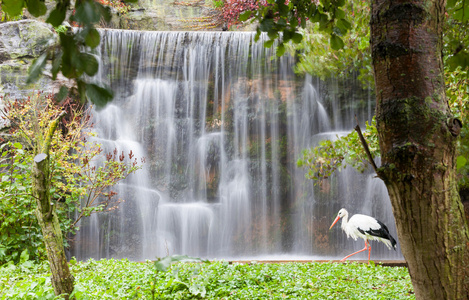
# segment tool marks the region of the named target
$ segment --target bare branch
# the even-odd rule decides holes
[[[357,132],[359,136],[361,142],[367,155],[369,161],[373,168],[377,175],[378,173],[379,175],[377,168],[378,170],[378,168],[375,163],[371,153],[369,149],[368,145],[362,133],[360,126],[359,127],[358,122],[357,120],[357,124],[355,128],[354,128]]]

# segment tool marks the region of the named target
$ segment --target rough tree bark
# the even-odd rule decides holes
[[[461,127],[460,122],[452,117],[445,94],[445,88],[442,57],[442,28],[444,23],[445,0],[372,0],[371,41],[377,100],[376,114],[382,161],[382,167],[378,169],[378,174],[386,184],[391,200],[402,251],[407,262],[417,299],[469,299],[469,231],[465,220],[463,207],[459,199],[455,169],[457,136]]]
[[[39,138],[42,134],[37,134],[35,152],[35,156],[32,169],[32,192],[37,204],[36,217],[41,228],[52,275],[52,284],[56,295],[63,295],[67,300],[69,294],[73,291],[74,285],[74,278],[70,272],[64,250],[62,233],[57,215],[53,204],[50,198],[50,169],[49,152],[52,138],[56,129],[61,116],[52,122],[49,129],[44,139]]]

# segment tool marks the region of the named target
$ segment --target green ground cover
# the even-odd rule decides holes
[[[224,262],[196,263],[180,263],[172,265],[166,272],[157,272],[152,262],[142,263],[111,259],[102,261],[89,260],[85,262],[70,261],[71,269],[75,279],[75,288],[74,293],[77,299],[257,299],[415,299],[407,268],[397,267],[387,267],[354,263],[300,263],[266,264],[254,263],[243,265]],[[54,296],[50,280],[50,271],[47,263],[36,264],[31,261],[26,261],[18,265],[11,264],[0,267],[0,299],[62,299]]]

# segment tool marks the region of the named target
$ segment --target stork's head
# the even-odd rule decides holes
[[[330,227],[330,230],[337,222],[337,221],[345,216],[348,216],[348,213],[346,209],[342,208],[343,209],[340,209],[336,218]]]

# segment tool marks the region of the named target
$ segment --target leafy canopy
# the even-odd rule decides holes
[[[318,29],[329,36],[329,42],[333,50],[338,50],[343,48],[345,44],[342,38],[352,27],[351,23],[346,19],[346,13],[343,8],[345,4],[345,0],[321,0],[317,1],[305,0],[290,1],[276,0],[267,0],[266,5],[260,5],[258,9],[254,11],[246,11],[239,16],[241,21],[251,18],[260,22],[257,28],[257,39],[262,32],[266,32],[271,39],[265,43],[265,47],[271,47],[276,39],[281,40],[277,47],[277,55],[281,56],[285,51],[285,43],[291,41],[297,44],[302,41],[303,36],[298,29],[301,28],[305,29],[308,22],[318,24]]]
[[[306,169],[305,177],[309,179],[318,180],[325,179],[331,176],[337,170],[344,168],[348,165],[362,172],[367,169],[367,157],[359,138],[357,131],[353,131],[345,136],[339,136],[334,140],[324,140],[320,142],[318,146],[303,150],[302,157],[297,160],[297,166],[302,167]],[[379,151],[378,138],[375,117],[370,124],[366,121],[366,129],[363,134],[368,143],[372,156],[376,157],[379,156]]]
[[[359,79],[367,87],[373,86],[371,54],[369,47],[369,4],[364,1],[351,1],[345,5],[342,1],[269,1],[267,5],[259,8],[256,12],[247,11],[241,15],[240,20],[251,18],[259,20],[258,33],[267,32],[271,40],[265,43],[266,48],[272,46],[274,39],[283,39],[283,42],[291,41],[296,45],[290,45],[291,51],[297,51],[300,60],[296,67],[297,72],[313,74],[324,79],[330,76],[348,76],[351,71],[359,71]],[[468,123],[467,106],[469,98],[468,78],[469,60],[469,6],[465,0],[452,0],[447,3],[447,16],[444,34],[444,55],[447,95],[452,112],[466,124]],[[366,155],[358,140],[356,131],[346,136],[340,137],[333,141],[322,141],[319,146],[304,150],[302,157],[298,161],[298,166],[306,168],[306,177],[312,179],[327,178],[336,170],[349,164],[360,171],[365,169]],[[459,147],[460,154],[457,158],[457,166],[460,175],[459,186],[469,186],[468,174],[469,144],[468,126],[463,126]],[[375,121],[370,124],[366,125],[365,136],[375,157],[380,156]],[[346,21],[346,16],[353,17],[353,23]],[[280,48],[279,55],[284,53]]]

